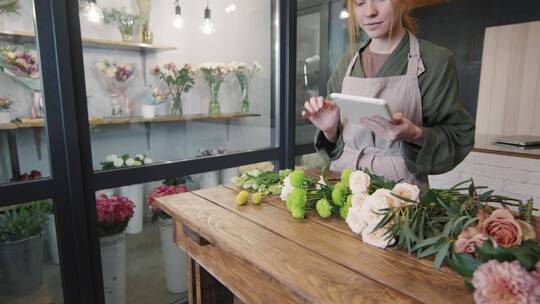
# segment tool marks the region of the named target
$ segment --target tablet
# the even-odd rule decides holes
[[[362,117],[371,117],[375,115],[381,116],[383,118],[392,121],[392,115],[386,101],[382,99],[371,98],[337,93],[331,93],[330,97],[340,108],[342,121],[347,120],[352,123],[359,124]]]

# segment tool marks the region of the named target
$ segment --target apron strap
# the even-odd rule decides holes
[[[355,52],[355,54],[349,64],[346,72],[345,77],[349,77],[351,75],[353,67],[357,60],[359,56],[359,52]]]
[[[409,33],[410,46],[410,50],[408,56],[408,64],[407,75],[416,77],[421,75],[425,70],[423,63],[420,56],[420,49],[418,39],[411,33]]]

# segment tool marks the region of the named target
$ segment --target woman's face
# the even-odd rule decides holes
[[[384,38],[389,37],[392,28],[393,32],[396,28],[396,27],[401,25],[402,6],[404,5],[404,0],[353,0],[354,11],[357,23],[367,35],[373,39]]]

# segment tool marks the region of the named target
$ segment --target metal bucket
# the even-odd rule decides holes
[[[10,243],[0,243],[0,293],[12,296],[18,296],[30,293],[41,286],[43,275],[43,232],[32,237]]]

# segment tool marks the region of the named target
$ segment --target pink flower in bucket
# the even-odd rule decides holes
[[[110,197],[104,194],[96,196],[96,209],[97,213],[98,229],[100,237],[112,235],[123,232],[126,228],[129,221],[134,213],[134,203],[126,197],[114,195]]]
[[[176,194],[188,192],[188,188],[184,185],[177,185],[179,186],[171,185],[163,185],[153,189],[147,196],[147,203],[150,208],[152,212],[155,216],[159,216],[166,217],[166,214],[157,206],[156,201],[157,198]]]

